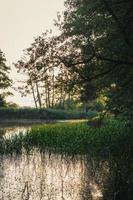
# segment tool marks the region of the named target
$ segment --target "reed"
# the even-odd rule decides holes
[[[13,136],[9,138],[4,138],[0,140],[0,153],[3,154],[22,153],[23,150],[27,152],[31,151],[32,149],[37,148],[41,150],[39,151],[44,151],[48,149],[55,152],[60,152],[72,154],[84,154],[88,153],[94,156],[111,157],[123,157],[125,158],[132,157],[133,153],[133,128],[127,127],[125,123],[114,120],[108,120],[108,122],[103,126],[99,128],[91,127],[86,124],[88,123],[70,123],[43,125],[35,126],[25,134],[21,133],[18,135]]]

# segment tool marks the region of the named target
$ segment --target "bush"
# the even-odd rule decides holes
[[[99,113],[95,110],[89,110],[87,113],[87,117],[90,119],[96,117],[98,114]]]

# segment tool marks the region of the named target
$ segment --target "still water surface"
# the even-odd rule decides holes
[[[132,192],[132,182],[133,178],[128,170],[126,173],[127,166],[123,164],[123,168],[119,168],[120,162],[92,158],[88,155],[71,155],[59,154],[52,152],[46,151],[42,153],[35,149],[29,154],[23,153],[22,155],[4,156],[0,156],[0,200],[118,200],[128,200],[133,199]],[[17,134],[22,131],[25,131],[31,127],[10,127],[1,129],[0,137],[8,137],[13,134]]]

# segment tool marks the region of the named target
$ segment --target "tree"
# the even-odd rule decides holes
[[[6,106],[6,102],[3,97],[4,96],[0,95],[0,107],[5,107]]]
[[[49,36],[47,32],[36,38],[29,48],[26,49],[24,57],[15,64],[15,65],[19,72],[23,72],[26,76],[26,80],[21,82],[22,86],[18,88],[22,95],[26,95],[31,93],[33,96],[36,108],[46,107],[47,108],[52,108],[58,105],[61,108],[65,108],[64,104],[67,99],[71,100],[71,98],[76,98],[74,97],[78,92],[77,85],[71,81],[77,78],[75,73],[70,70],[70,72],[66,67],[62,60],[62,55],[66,53],[66,49],[67,45],[65,44],[62,45],[60,37]],[[69,103],[68,106],[69,108]]]
[[[3,55],[2,51],[0,51],[0,89],[5,89],[9,87],[10,85],[11,87],[11,81],[8,75],[10,69],[11,68],[6,65],[6,60],[4,54]]]
[[[11,94],[11,93],[7,91],[8,92],[4,92],[6,88],[7,90],[11,85],[12,82],[8,75],[10,70],[10,66],[9,68],[6,64],[6,59],[2,51],[0,51],[0,107],[2,107],[6,105],[5,98],[6,96]]]
[[[62,36],[67,40],[71,40],[71,44],[73,47],[73,60],[69,56],[63,57],[65,63],[66,61],[66,65],[70,70],[70,68],[79,75],[80,79],[79,79],[84,89],[83,97],[89,93],[88,98],[98,95],[101,90],[109,89],[111,95],[108,102],[109,109],[116,110],[120,113],[124,113],[126,109],[130,113],[133,103],[133,92],[132,94],[133,83],[133,27],[132,23],[133,19],[133,11],[132,13],[133,2],[124,0],[121,1],[117,0],[112,1],[106,0],[86,1],[88,0],[66,0],[65,3],[66,7],[66,11],[64,13],[64,21],[60,24],[60,28],[62,31]],[[77,57],[77,49],[80,49]]]

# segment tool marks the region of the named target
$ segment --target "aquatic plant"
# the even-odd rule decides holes
[[[133,133],[132,135],[133,128],[129,127],[123,122],[116,120],[107,120],[104,126],[97,128],[89,126],[85,123],[60,123],[48,125],[40,125],[34,127],[25,134],[20,133],[19,135],[13,136],[9,138],[4,138],[0,140],[0,153],[20,153],[25,149],[28,153],[32,148],[37,148],[43,151],[47,149],[56,152],[61,152],[73,154],[84,154],[88,153],[94,156],[111,157],[123,157],[125,158],[132,157],[133,151]]]

